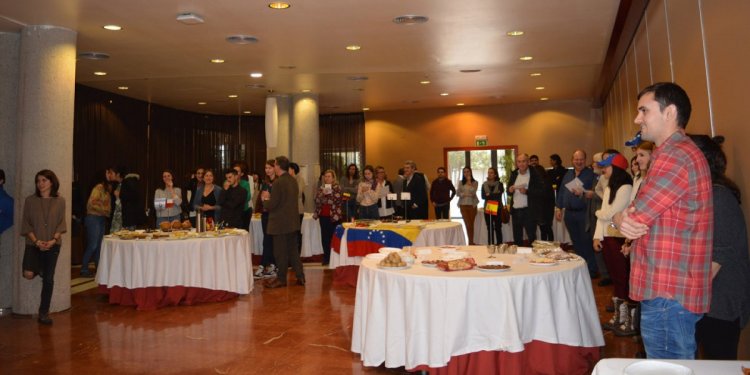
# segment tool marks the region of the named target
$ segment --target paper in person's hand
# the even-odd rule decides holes
[[[578,191],[583,191],[583,182],[577,177],[564,185],[571,192],[575,193],[576,189]]]

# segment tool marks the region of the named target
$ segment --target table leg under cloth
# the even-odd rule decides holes
[[[559,344],[552,344],[536,340],[524,345],[524,351],[515,353],[500,351],[481,351],[452,357],[447,366],[436,368],[431,368],[425,365],[411,369],[407,371],[427,371],[431,374],[447,375],[464,374],[555,374],[566,375],[589,374],[600,358],[600,347],[576,347]]]
[[[187,305],[191,305],[210,302],[219,302],[233,299],[239,297],[238,293],[194,287],[177,286],[167,287],[150,287],[130,289],[116,286],[110,288],[105,285],[99,285],[98,290],[100,294],[105,294],[109,295],[109,303],[127,306],[136,306],[137,310],[142,311],[155,310],[166,306]]]

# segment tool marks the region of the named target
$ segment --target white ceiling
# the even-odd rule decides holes
[[[281,94],[299,93],[306,88],[319,95],[320,113],[356,112],[367,106],[374,111],[455,106],[460,101],[468,106],[536,101],[545,96],[553,100],[591,98],[601,70],[620,1],[613,0],[290,0],[291,8],[282,11],[267,8],[268,1],[248,0],[0,0],[0,31],[17,32],[25,25],[55,25],[78,31],[78,53],[92,51],[108,53],[112,58],[99,61],[78,59],[76,81],[81,84],[178,109],[215,114],[237,114],[247,110],[262,115],[268,90]],[[408,26],[392,22],[394,17],[409,14],[428,16],[428,23]],[[176,21],[177,14],[192,11],[205,19],[205,24],[187,26]],[[224,38],[238,33],[258,37],[258,44],[232,45]],[[113,32],[101,28],[106,24],[119,24],[124,30]],[[522,29],[524,36],[510,38],[505,32]],[[351,52],[344,48],[351,44],[362,45],[361,51]],[[367,81],[349,81],[350,76],[367,76]],[[249,72],[263,72],[261,79],[249,78]],[[525,54],[535,57],[530,63],[518,60]],[[226,59],[224,64],[210,64],[212,58]],[[460,69],[482,69],[477,73],[460,73]],[[95,70],[109,73],[102,77],[92,75]],[[529,77],[531,72],[542,72],[542,77]],[[278,67],[290,65],[297,67],[291,70]],[[419,83],[424,79],[431,81],[427,86]],[[231,94],[240,95],[235,100],[227,97]],[[265,88],[249,88],[258,83]],[[130,87],[124,92],[118,86]]]

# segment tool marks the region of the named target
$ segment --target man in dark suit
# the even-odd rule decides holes
[[[534,168],[529,168],[529,156],[526,154],[519,154],[516,159],[516,164],[517,168],[511,174],[508,185],[507,193],[511,194],[511,211],[514,243],[519,246],[523,246],[523,235],[524,229],[530,243],[536,239],[536,226],[538,218],[542,215],[544,200],[543,194],[544,190],[544,181]]]
[[[290,264],[296,275],[298,285],[305,286],[305,278],[297,243],[298,239],[297,233],[300,229],[298,205],[298,185],[294,177],[288,174],[290,163],[288,157],[279,156],[275,158],[274,170],[277,178],[274,182],[272,192],[264,191],[260,195],[264,206],[269,212],[269,219],[266,233],[273,236],[273,245],[274,255],[278,269],[277,278],[264,285],[268,288],[286,287],[287,283],[287,269]]]
[[[403,192],[409,192],[412,200],[403,202],[406,209],[406,217],[409,219],[428,219],[428,191],[425,178],[423,174],[416,171],[416,164],[411,160],[407,160],[404,165],[404,173]]]
[[[221,207],[221,218],[229,227],[247,229],[244,225],[244,210],[248,192],[244,188],[239,185],[239,176],[236,170],[230,168],[225,171],[224,191],[222,192],[218,203]]]

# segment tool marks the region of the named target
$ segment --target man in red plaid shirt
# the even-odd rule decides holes
[[[685,134],[685,128],[690,116],[691,106],[688,96],[680,86],[672,83],[657,83],[646,88],[638,95],[638,114],[634,123],[641,125],[642,139],[654,142],[657,146],[652,155],[651,167],[632,206],[616,216],[613,222],[627,238],[634,240],[631,256],[630,298],[641,301],[641,333],[648,358],[693,359],[696,348],[694,335],[695,324],[709,308],[711,297],[711,261],[713,226],[712,186],[710,172],[703,154]]]

